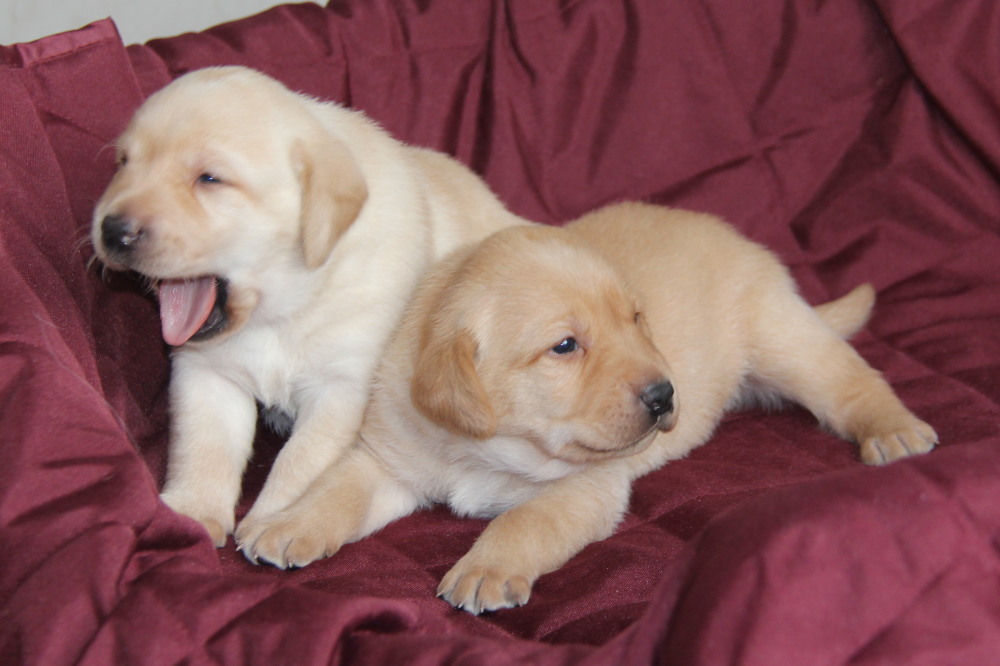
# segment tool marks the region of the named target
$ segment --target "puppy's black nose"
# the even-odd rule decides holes
[[[673,395],[674,397],[674,387],[670,382],[665,381],[660,383],[650,385],[646,387],[640,395],[640,398],[646,407],[650,415],[657,418],[665,414],[672,412],[674,408]]]
[[[119,215],[108,215],[101,221],[101,239],[105,249],[111,252],[123,252],[133,249],[142,236],[142,232],[138,225],[133,219]]]

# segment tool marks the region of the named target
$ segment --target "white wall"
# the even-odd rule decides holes
[[[283,0],[0,0],[0,44],[32,41],[47,35],[77,28],[99,19],[112,16],[126,44],[144,42],[151,38],[172,36],[184,32],[201,30],[219,23],[257,13],[279,3]]]

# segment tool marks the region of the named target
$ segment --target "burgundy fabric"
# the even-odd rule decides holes
[[[0,48],[0,649],[2,663],[400,663],[987,664],[1000,654],[1000,54],[1000,8],[991,0],[722,1],[598,0],[514,2],[339,0],[327,6],[289,5],[200,33],[124,47],[109,21],[30,44]],[[874,470],[859,464],[855,447],[820,431],[802,410],[731,415],[708,445],[636,482],[629,513],[613,538],[589,546],[562,569],[539,579],[528,606],[474,618],[433,598],[437,582],[486,524],[434,510],[412,516],[297,573],[250,566],[229,546],[217,552],[199,528],[159,504],[167,429],[164,389],[170,372],[152,298],[128,276],[101,275],[86,242],[89,211],[114,167],[107,147],[144,96],[189,69],[226,62],[258,67],[300,90],[362,108],[402,139],[448,151],[480,171],[515,211],[554,224],[609,201],[634,198],[718,212],[792,264],[807,299],[818,301],[869,280],[880,290],[876,315],[857,345],[913,409],[937,428],[943,445],[929,456]],[[262,432],[240,509],[245,512],[280,441]]]

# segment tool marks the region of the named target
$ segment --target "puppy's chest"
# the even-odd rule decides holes
[[[477,466],[470,466],[460,471],[452,469],[449,476],[437,491],[435,501],[447,504],[457,515],[484,518],[492,518],[535,496],[541,488],[541,484],[534,483],[521,476],[487,469]]]
[[[447,497],[441,499],[447,502],[456,513],[473,516],[488,517],[494,516],[533,497],[548,484],[579,471],[578,466],[541,455],[529,444],[517,438],[505,438],[499,437],[482,446],[476,447],[454,460],[447,484]]]
[[[296,397],[303,383],[310,374],[308,370],[310,364],[303,351],[292,345],[280,344],[278,340],[265,337],[257,339],[257,345],[241,345],[222,349],[217,357],[224,373],[266,407],[272,407],[294,416],[297,410]]]

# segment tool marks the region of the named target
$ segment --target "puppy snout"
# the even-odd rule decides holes
[[[101,241],[106,251],[121,254],[134,249],[143,236],[143,232],[140,226],[134,219],[120,215],[107,215],[101,222]]]
[[[657,382],[646,387],[639,396],[649,413],[653,418],[658,419],[663,415],[671,413],[674,409],[674,387],[669,381]]]

